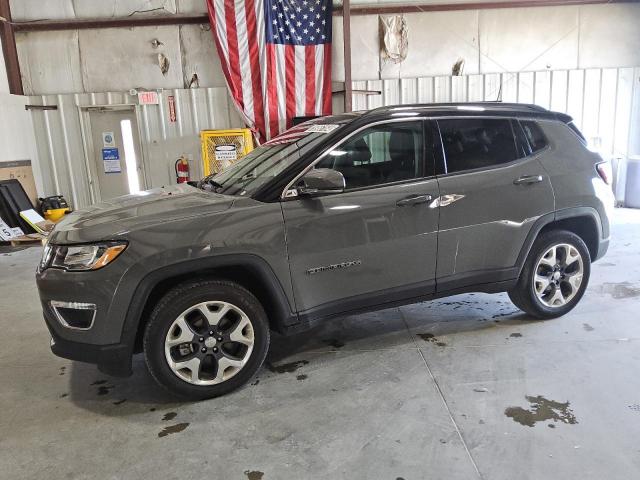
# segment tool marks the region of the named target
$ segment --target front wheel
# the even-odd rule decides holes
[[[509,297],[516,306],[527,313],[537,318],[554,318],[565,314],[574,308],[584,294],[589,280],[591,260],[589,252],[583,240],[572,232],[564,231],[551,231],[543,234],[534,242],[517,284],[509,293]]]
[[[269,344],[269,329],[266,315],[260,303],[249,291],[232,282],[211,280],[180,285],[168,292],[157,304],[146,327],[144,338],[144,353],[149,370],[157,382],[172,392],[184,397],[197,400],[224,395],[249,381],[259,369],[266,356]]]

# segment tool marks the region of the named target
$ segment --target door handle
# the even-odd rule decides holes
[[[423,195],[412,195],[397,201],[396,204],[398,206],[404,206],[421,204],[430,202],[433,197],[428,194]]]
[[[530,184],[539,183],[543,181],[543,176],[541,175],[524,175],[514,180],[513,183],[516,185],[525,185]]]

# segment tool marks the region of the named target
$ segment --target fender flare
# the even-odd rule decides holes
[[[600,217],[596,209],[592,207],[572,207],[559,210],[542,216],[535,221],[528,234],[516,261],[516,266],[518,277],[520,276],[522,269],[532,247],[541,230],[548,225],[556,221],[563,220],[571,218],[588,216],[594,220],[598,233],[598,239],[603,239],[603,234],[602,225]]]
[[[199,273],[204,273],[208,270],[227,267],[243,267],[250,270],[268,290],[268,294],[273,303],[275,314],[270,320],[271,326],[277,330],[282,330],[286,327],[299,322],[297,315],[293,310],[280,281],[266,260],[256,255],[250,254],[229,254],[205,258],[193,259],[162,267],[148,273],[139,283],[132,297],[124,322],[121,338],[121,343],[129,346],[131,354],[133,354],[135,340],[144,309],[153,289],[161,282],[168,279],[190,273],[197,277]]]

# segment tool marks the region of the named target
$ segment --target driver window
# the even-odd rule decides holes
[[[330,168],[341,172],[345,178],[347,189],[373,186],[393,182],[423,177],[423,134],[421,120],[412,122],[392,123],[375,126],[362,131],[334,149],[322,160],[317,164],[315,168]]]

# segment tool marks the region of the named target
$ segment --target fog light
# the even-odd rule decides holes
[[[69,302],[57,301],[50,301],[50,305],[58,321],[66,328],[81,330],[87,330],[92,327],[96,313],[96,305],[88,303]]]

